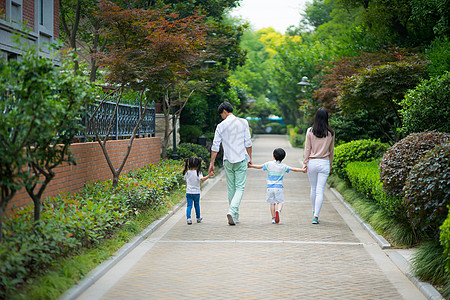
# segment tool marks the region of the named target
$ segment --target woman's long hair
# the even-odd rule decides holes
[[[320,108],[316,113],[314,123],[312,127],[312,132],[315,136],[319,138],[323,138],[327,136],[329,131],[333,136],[334,134],[334,130],[329,126],[328,121],[328,113],[326,109],[322,108]]]
[[[183,175],[185,175],[186,174],[188,170],[193,169],[197,171],[197,176],[199,176],[201,169],[202,159],[197,157],[192,157],[185,160],[185,167],[183,171]]]

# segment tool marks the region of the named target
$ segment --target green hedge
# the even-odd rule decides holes
[[[15,210],[9,217],[4,220],[4,239],[0,245],[0,299],[6,299],[35,274],[47,269],[55,259],[70,255],[82,247],[91,247],[108,237],[118,228],[145,209],[158,209],[165,206],[165,198],[171,190],[179,186],[182,182],[182,167],[179,161],[165,161],[157,165],[150,165],[140,170],[134,171],[120,177],[118,189],[113,189],[111,180],[104,182],[97,182],[89,184],[78,194],[64,194],[46,199],[43,204],[40,224],[33,224],[33,210],[31,206]]]
[[[378,158],[382,157],[384,153],[388,148],[388,145],[377,140],[357,140],[337,146],[334,151],[333,166],[333,171],[340,177],[344,179],[348,179],[345,169],[348,163],[356,161],[371,161]]]
[[[370,162],[350,162],[345,169],[348,178],[353,188],[362,194],[367,198],[375,202],[390,215],[396,217],[404,218],[406,209],[401,198],[389,195],[383,190],[383,186],[379,176],[379,168],[378,170],[379,160],[375,160]]]
[[[450,274],[450,213],[448,214],[446,219],[443,223],[440,228],[440,243],[442,246],[444,250],[444,254],[446,258],[446,269],[449,274]],[[450,211],[450,205],[446,208]]]

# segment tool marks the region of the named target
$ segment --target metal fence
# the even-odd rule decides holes
[[[81,123],[83,130],[74,137],[85,141],[89,138],[95,137],[95,130],[102,137],[106,136],[116,106],[115,102],[104,101],[101,105],[92,119],[90,118],[100,104],[100,102],[88,106],[82,118]],[[133,130],[142,114],[140,106],[135,105],[119,104],[117,108],[117,112],[112,123],[113,125],[109,134],[109,138],[113,139],[128,138],[132,135]],[[155,107],[147,107],[147,109],[136,135],[146,135],[155,136]]]

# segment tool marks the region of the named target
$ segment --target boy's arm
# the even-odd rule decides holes
[[[292,168],[292,166],[290,170],[296,172],[301,172],[306,173],[307,171],[307,167],[299,168]]]
[[[263,167],[264,166],[260,165],[249,164],[248,166],[249,168],[262,169]]]

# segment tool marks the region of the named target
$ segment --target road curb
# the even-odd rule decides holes
[[[184,199],[175,206],[173,210],[169,211],[166,215],[153,222],[138,235],[129,242],[124,245],[109,258],[94,269],[83,279],[63,294],[63,296],[59,299],[64,300],[70,300],[75,299],[96,282],[100,278],[120,261],[147,238],[151,234],[162,225],[175,213],[186,204],[186,199]]]
[[[371,225],[361,219],[352,207],[345,201],[343,197],[336,189],[329,187],[329,188],[332,192],[341,202],[351,213],[358,221],[368,232],[371,236],[377,243],[380,247],[382,249],[389,249],[391,248],[391,244],[382,236],[376,233],[376,232],[372,227]]]
[[[409,280],[418,288],[427,299],[432,300],[445,300],[442,296],[431,284],[424,282],[419,281],[419,279],[414,276],[410,270],[411,266],[410,262],[403,256],[393,249],[391,248],[391,244],[382,236],[376,233],[372,226],[366,222],[361,219],[357,214],[351,205],[346,202],[341,194],[335,189],[328,186],[330,190],[352,214],[364,228],[369,234],[377,243],[382,250],[386,250],[386,254],[402,273],[406,275]]]
[[[147,238],[150,235],[162,225],[175,213],[187,203],[185,198],[164,216],[153,222],[138,235],[129,242],[125,244],[116,252],[113,255],[87,274],[88,275],[63,294],[60,300],[71,300],[75,299],[96,282],[100,278]],[[202,186],[203,189],[210,189],[223,175],[223,168],[220,168],[214,179],[206,181]]]

